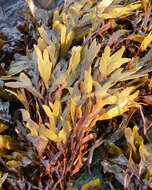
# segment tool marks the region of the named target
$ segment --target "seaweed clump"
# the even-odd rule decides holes
[[[136,110],[141,109],[141,101],[146,102],[146,96],[141,100],[140,89],[149,82],[149,74],[152,70],[151,63],[152,50],[151,49],[151,24],[150,15],[151,5],[140,1],[122,6],[120,2],[102,0],[101,2],[84,0],[82,1],[75,1],[70,4],[66,2],[52,13],[48,26],[42,27],[38,27],[39,36],[32,52],[27,51],[26,63],[28,66],[25,71],[21,70],[10,77],[5,76],[0,79],[6,79],[5,86],[5,91],[11,93],[22,103],[24,108],[20,109],[22,116],[22,120],[17,122],[16,128],[21,138],[28,142],[27,146],[31,147],[37,159],[32,161],[39,169],[36,176],[39,175],[39,180],[33,179],[32,184],[41,189],[48,188],[55,189],[59,188],[63,190],[67,188],[67,181],[72,180],[74,176],[87,163],[91,164],[91,157],[89,153],[96,142],[101,145],[100,138],[104,136],[98,131],[98,126],[106,120],[110,120],[132,110]],[[121,155],[126,162],[121,164],[118,171],[114,171],[108,167],[108,159],[111,158],[110,162],[118,162],[110,157],[101,162],[104,171],[110,173],[114,173],[116,178],[120,182],[118,175],[126,168],[135,166],[134,162],[139,163],[139,157],[141,157],[141,164],[145,163],[149,157],[143,138],[139,135],[137,126],[132,129],[127,127],[130,117],[125,123],[122,116],[121,119],[125,127],[121,133],[121,137],[125,136],[128,146],[128,153],[124,156],[122,150],[115,144],[119,139],[110,140],[107,132],[108,139],[104,139],[104,143],[100,148],[108,144],[109,147],[107,156],[111,154],[114,156],[117,152],[117,160]],[[143,25],[139,32],[135,28],[140,25],[140,20],[132,20],[137,10],[138,18],[143,17]],[[142,185],[138,175],[134,173],[137,177],[138,183],[130,184],[135,187]],[[129,183],[132,179],[133,173],[131,173],[130,181],[123,184],[126,189],[129,188]],[[146,168],[149,172],[145,175],[147,179],[151,177],[149,166]],[[127,19],[132,28],[126,28],[125,19]],[[24,180],[24,187],[28,187],[28,181]],[[127,179],[127,174],[123,177]],[[6,177],[5,173],[2,179]]]

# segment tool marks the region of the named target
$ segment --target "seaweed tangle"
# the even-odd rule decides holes
[[[36,158],[29,158],[37,168],[36,174],[30,182],[34,187],[41,189],[50,188],[54,190],[58,188],[62,189],[66,189],[68,181],[72,180],[77,173],[88,163],[91,164],[91,160],[90,151],[97,141],[100,147],[102,143],[99,139],[102,135],[97,132],[97,123],[114,118],[132,110],[138,110],[142,108],[141,103],[150,100],[145,96],[141,96],[141,88],[149,82],[149,73],[152,71],[151,62],[152,51],[151,46],[151,5],[144,2],[138,1],[134,3],[121,5],[122,1],[94,1],[83,0],[81,1],[75,1],[69,4],[67,0],[52,13],[48,21],[47,26],[41,26],[39,17],[35,15],[39,36],[32,52],[26,49],[27,54],[22,61],[18,61],[14,62],[14,66],[19,68],[16,72],[3,76],[0,79],[5,81],[4,87],[5,92],[13,94],[24,106],[19,110],[22,115],[22,120],[16,120],[16,130],[21,139],[27,142],[26,146],[31,147]],[[141,158],[140,165],[144,163],[147,157],[149,158],[143,139],[139,134],[137,127],[133,127],[133,131],[126,126],[121,135],[125,136],[128,146],[128,155],[124,158],[123,152],[115,145],[115,141],[105,140],[111,148],[110,153],[116,152],[117,154],[127,160],[124,167],[119,170],[125,171],[123,186],[128,190],[129,184],[134,174],[137,179],[138,185],[142,183],[140,178],[141,174],[138,168],[136,168],[134,162]],[[29,177],[23,179],[23,187],[17,181],[19,188],[29,188]],[[106,169],[108,160],[104,160],[101,164],[104,170],[113,173],[112,169]],[[9,143],[12,140],[8,137],[3,135],[2,138]],[[148,166],[147,180],[151,176],[150,167]],[[3,173],[2,182],[7,178],[7,173]],[[116,160],[112,159],[108,162],[113,162]],[[134,172],[138,170],[139,176]],[[124,170],[125,166],[130,169]],[[128,175],[132,176],[128,180]],[[134,144],[137,139],[138,143]],[[136,153],[138,149],[140,153]]]

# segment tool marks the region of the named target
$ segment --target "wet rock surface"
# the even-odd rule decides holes
[[[18,16],[16,15],[22,14],[24,10],[27,10],[28,8],[28,6],[26,0],[0,0],[0,29],[6,26],[10,26],[11,27],[16,25],[20,20]],[[37,0],[35,1],[34,1],[36,6],[39,8],[46,8],[50,9],[54,8],[62,3],[62,0],[54,1],[55,0],[48,1],[50,0]]]
[[[19,18],[17,17],[17,13],[18,13],[24,10],[25,9],[27,9],[27,5],[25,1],[24,0],[20,0],[16,1],[17,0],[13,0],[11,1],[5,1],[5,4],[4,2],[0,3],[1,11],[0,24],[0,28],[6,27],[7,26],[11,27],[15,26]]]

